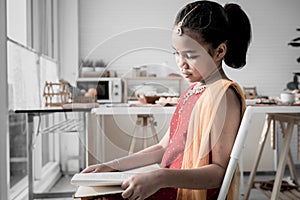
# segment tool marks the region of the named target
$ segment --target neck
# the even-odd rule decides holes
[[[221,79],[225,79],[223,78],[227,79],[227,76],[226,76],[224,71],[223,71],[222,67],[219,67],[217,68],[209,75],[205,78],[203,82],[206,84],[209,84]]]

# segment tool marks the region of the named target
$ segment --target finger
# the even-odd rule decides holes
[[[134,199],[132,198],[134,193],[134,192],[133,188],[129,187],[122,193],[122,197],[125,199],[127,198]]]
[[[89,173],[93,171],[94,171],[94,169],[89,167],[87,168],[86,168],[82,171],[80,172],[83,173]]]
[[[97,167],[91,166],[89,167],[88,167],[81,172],[83,173],[93,173],[97,172]]]
[[[125,189],[129,186],[129,182],[127,181],[123,181],[121,185],[121,187],[123,190],[127,190]]]
[[[138,195],[134,193],[130,196],[130,200],[136,200],[140,199]]]

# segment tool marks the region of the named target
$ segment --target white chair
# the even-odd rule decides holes
[[[230,184],[237,166],[237,164],[241,156],[242,151],[246,140],[248,127],[251,121],[252,114],[252,110],[250,109],[246,109],[235,141],[230,157],[230,159],[221,187],[218,198],[218,200],[225,200],[229,189]],[[240,183],[241,181],[241,186],[240,190],[243,191],[243,166],[241,161],[240,163],[240,170],[241,176]]]

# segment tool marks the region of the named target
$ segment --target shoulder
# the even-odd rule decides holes
[[[221,102],[222,106],[225,106],[227,111],[230,111],[230,113],[235,113],[237,112],[242,113],[244,104],[243,101],[244,101],[243,94],[243,93],[239,85],[235,82],[228,79],[222,79],[216,83],[218,89],[219,87],[222,94],[221,95]]]
[[[237,93],[236,89],[233,87],[229,87],[226,92],[224,97],[226,98],[226,104],[225,102],[226,108],[226,110],[229,111],[230,115],[235,115],[240,116],[240,115],[242,112],[242,100],[239,93]]]
[[[227,98],[229,102],[233,103],[237,103],[240,104],[240,95],[235,88],[231,87],[229,87],[226,92],[225,95],[226,93],[226,98]]]
[[[240,108],[243,104],[244,99],[243,92],[239,85],[235,82],[227,79],[223,79],[222,82],[226,89],[225,96],[227,100],[227,102],[233,104],[233,106],[238,106]]]

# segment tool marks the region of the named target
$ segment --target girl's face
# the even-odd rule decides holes
[[[177,64],[181,71],[182,75],[187,81],[191,82],[195,82],[199,81],[203,82],[213,73],[217,71],[217,66],[211,55],[208,54],[209,49],[209,45],[200,45],[197,41],[185,34],[179,36],[174,30],[173,32],[172,41],[172,45],[174,49],[174,53]]]

